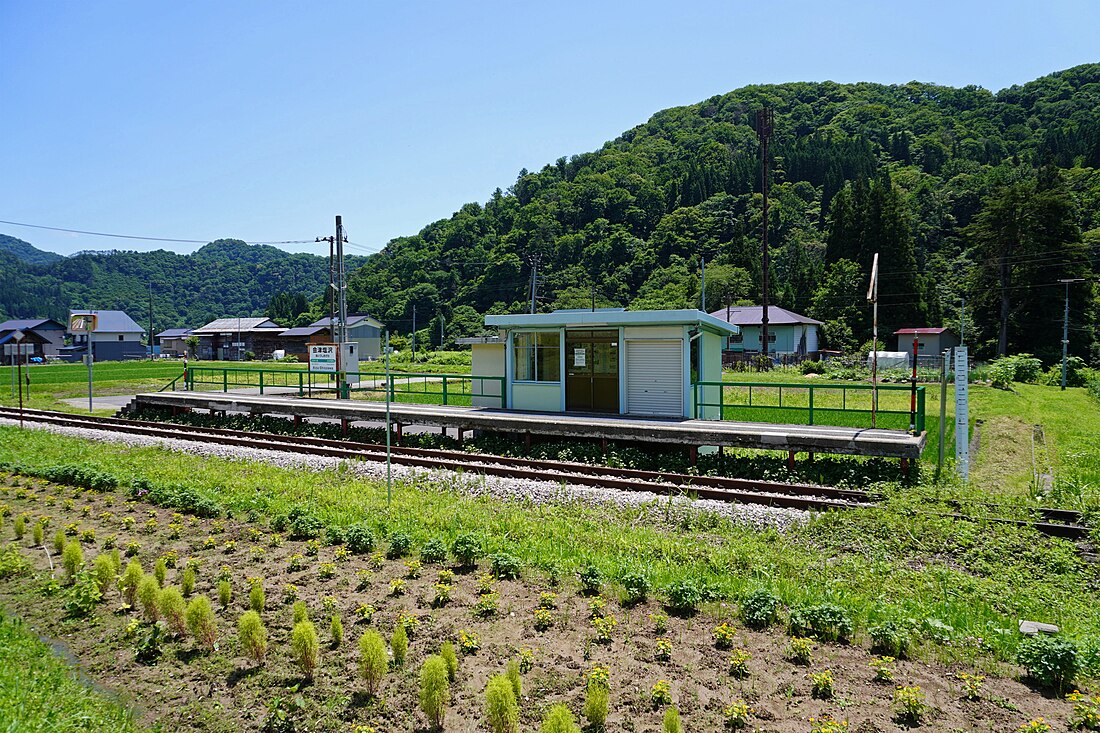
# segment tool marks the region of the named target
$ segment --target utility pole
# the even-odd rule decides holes
[[[149,285],[149,335],[148,339],[150,355],[150,360],[154,360],[153,343],[153,284],[150,280]]]
[[[531,256],[529,260],[531,266],[530,299],[530,313],[533,314],[536,312],[537,283],[537,272],[540,261],[540,256],[536,253]]]
[[[705,257],[701,256],[700,258],[701,266],[701,288],[700,311],[706,312],[705,299],[706,282],[705,277]]]
[[[769,157],[768,153],[769,143],[773,133],[774,121],[773,109],[765,107],[757,113],[757,130],[761,146],[761,180],[762,202],[762,261],[762,309],[761,332],[761,347],[765,356],[769,356],[770,348],[769,317],[769,263],[770,257],[768,240],[769,220]]]
[[[876,251],[873,258],[871,277],[867,298],[872,303],[873,311],[872,367],[872,394],[871,417],[871,427],[875,429],[878,404],[877,379],[878,324],[878,311],[877,307],[878,293],[878,261],[879,255]]]
[[[441,311],[440,316],[440,343],[439,347],[441,351],[444,348],[445,340],[445,317]]]
[[[416,321],[417,309],[414,303],[412,313],[412,326],[411,343],[412,361],[416,362]]]
[[[1069,279],[1060,279],[1058,282],[1065,284],[1065,303],[1062,348],[1061,381],[1061,390],[1065,391],[1067,384],[1067,368],[1068,348],[1069,294],[1069,287],[1071,283],[1084,282],[1084,278],[1071,278]]]
[[[344,259],[344,244],[346,240],[344,233],[341,216],[337,215],[335,219],[336,229],[335,241],[336,251],[336,262],[338,314],[339,321],[337,329],[338,342],[342,345],[347,341],[347,313],[346,290],[346,273]],[[345,365],[341,365],[344,371],[346,371]]]

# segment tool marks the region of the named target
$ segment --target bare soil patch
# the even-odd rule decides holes
[[[755,711],[749,728],[772,733],[807,733],[810,718],[827,714],[864,733],[905,730],[895,719],[894,685],[874,682],[873,656],[863,645],[816,644],[810,666],[795,665],[787,657],[788,638],[781,630],[751,631],[732,620],[734,608],[717,603],[688,618],[669,617],[667,637],[672,643],[671,661],[657,660],[653,615],[665,612],[653,600],[626,608],[608,595],[606,611],[618,621],[609,644],[597,643],[589,601],[569,578],[559,586],[529,571],[520,579],[495,582],[500,609],[494,618],[477,618],[472,611],[478,600],[478,572],[455,572],[451,602],[440,608],[431,607],[440,566],[426,566],[412,579],[404,559],[372,559],[362,554],[338,561],[336,547],[322,545],[313,556],[306,541],[272,542],[272,530],[262,522],[189,518],[114,494],[97,494],[18,477],[0,492],[0,501],[29,516],[25,538],[16,541],[9,516],[0,537],[17,545],[34,566],[36,576],[0,581],[0,603],[47,637],[61,641],[79,659],[84,672],[133,706],[143,723],[171,731],[262,730],[274,710],[285,711],[301,731],[346,731],[370,724],[378,731],[420,731],[427,726],[417,702],[419,666],[445,640],[457,641],[460,630],[478,634],[482,648],[461,658],[445,730],[484,730],[482,707],[484,685],[524,648],[532,650],[534,665],[525,675],[520,730],[535,730],[547,706],[562,701],[580,718],[586,672],[596,664],[610,668],[611,700],[608,731],[659,731],[664,710],[649,703],[651,687],[666,679],[687,731],[721,731],[727,704],[745,699]],[[177,586],[188,558],[200,563],[195,593],[208,596],[217,610],[219,649],[205,654],[189,637],[167,641],[158,662],[137,662],[134,639],[126,630],[140,614],[135,610],[119,610],[121,598],[113,588],[90,620],[65,619],[65,591],[45,596],[40,591],[51,570],[45,549],[32,546],[31,525],[41,516],[51,517],[44,543],[52,549],[53,533],[73,523],[96,536],[83,547],[89,564],[112,534],[119,549],[134,541],[146,573],[165,552],[177,553],[177,568],[168,570],[167,584]],[[1063,729],[1071,707],[1064,700],[1047,698],[1008,676],[986,678],[980,701],[964,701],[957,672],[971,672],[918,660],[897,661],[895,683],[921,687],[930,708],[922,728],[937,731],[1013,731],[1039,715]],[[406,664],[386,675],[379,699],[368,697],[358,674],[358,638],[371,625],[388,640],[402,611],[417,617]],[[287,583],[307,603],[321,639],[321,665],[315,680],[307,683],[290,661],[291,606],[283,601]],[[267,599],[263,619],[270,637],[266,663],[259,667],[243,657],[236,633],[237,618],[248,608],[248,577],[262,577]],[[740,681],[729,674],[729,651],[716,648],[711,632],[724,619],[737,627],[733,647],[750,652],[749,677]],[[535,630],[533,612],[543,591],[558,593],[553,626],[544,632]],[[333,648],[321,600],[332,596],[346,629],[342,646]],[[812,698],[809,674],[827,669],[834,675],[835,696],[827,701]],[[216,578],[224,565],[232,579],[233,600],[225,611],[218,607]],[[356,609],[367,603],[377,609],[370,622],[357,620]],[[404,595],[390,595],[391,582],[401,577],[407,583]],[[292,572],[287,568],[294,555],[302,555],[305,568]],[[334,563],[334,577],[323,579],[320,571],[324,563]]]

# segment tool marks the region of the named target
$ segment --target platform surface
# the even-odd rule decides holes
[[[398,424],[616,440],[667,443],[700,446],[719,446],[802,452],[813,452],[914,459],[919,457],[926,440],[926,434],[914,436],[902,431],[832,426],[815,426],[667,418],[515,411],[492,408],[390,403],[391,420]],[[354,400],[314,399],[282,396],[200,392],[166,392],[135,395],[133,404],[138,407],[168,407],[278,415],[297,415],[303,417],[379,423],[385,419],[386,403]]]

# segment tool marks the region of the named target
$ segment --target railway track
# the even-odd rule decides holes
[[[518,479],[566,482],[570,484],[627,491],[645,491],[661,495],[686,493],[698,498],[817,511],[857,508],[873,505],[883,497],[872,492],[806,484],[796,484],[607,467],[573,462],[537,460],[454,451],[390,446],[391,460],[394,465],[431,469],[460,471]],[[293,436],[155,422],[26,409],[22,412],[24,421],[139,435],[355,460],[385,461],[385,445],[302,436]],[[1078,511],[1051,508],[1037,508],[1038,520],[983,516],[980,520],[1029,526],[1048,535],[1072,539],[1087,539],[1089,532]],[[0,417],[18,420],[20,412],[15,408],[0,407]],[[969,522],[977,519],[962,512],[933,513]]]
[[[455,451],[391,446],[392,464],[419,468],[461,471],[501,477],[543,481],[561,481],[576,485],[631,491],[646,491],[662,495],[688,493],[696,498],[817,511],[854,508],[873,504],[879,497],[864,491],[822,486],[613,468],[580,463],[526,459]],[[80,415],[38,410],[23,410],[23,421],[152,437],[175,439],[347,459],[385,461],[385,445],[300,436],[292,436],[165,423]],[[0,407],[0,418],[19,419],[18,409]]]

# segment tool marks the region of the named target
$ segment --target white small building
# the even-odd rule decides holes
[[[738,328],[697,310],[627,311],[620,309],[591,310],[562,310],[544,314],[486,315],[486,326],[499,330],[499,336],[466,341],[472,345],[473,375],[503,377],[503,407],[510,409],[549,412],[605,413],[642,416],[695,417],[693,384],[722,380],[721,350],[724,339],[739,332]],[[718,402],[718,387],[704,388],[704,402]]]

